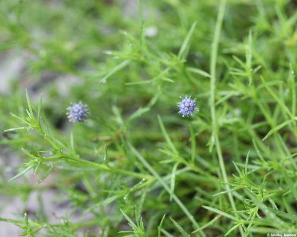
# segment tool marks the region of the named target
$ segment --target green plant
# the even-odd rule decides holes
[[[0,110],[1,146],[23,157],[16,176],[5,176],[5,167],[1,168],[0,191],[3,196],[21,197],[25,204],[33,192],[42,193],[50,189],[61,192],[73,211],[86,218],[75,220],[66,216],[57,218],[60,223],[52,223],[39,206],[40,216],[19,213],[13,218],[1,217],[0,221],[12,223],[20,227],[24,236],[77,236],[82,233],[86,236],[260,236],[275,232],[297,233],[296,204],[297,193],[296,184],[296,79],[297,41],[295,25],[297,20],[296,4],[290,0],[226,1],[140,0],[131,5],[130,1],[37,1],[2,0],[0,4],[0,50],[18,55],[27,54],[31,56],[26,62],[26,74],[33,83],[40,82],[45,72],[54,72],[57,76],[55,82],[40,86],[43,96],[35,95],[33,89],[21,87],[23,74],[18,75],[11,87],[11,93],[0,96]],[[81,123],[71,124],[67,122],[66,109],[71,102],[81,100],[89,106],[89,118]],[[199,105],[199,112],[188,118],[179,117],[177,105],[182,95],[193,95]],[[67,76],[78,78],[79,84],[68,84]],[[67,93],[62,93],[57,80],[66,83]],[[39,180],[31,184],[27,178],[32,173]],[[54,182],[42,186],[48,176],[53,176]],[[48,200],[42,200],[44,206]]]

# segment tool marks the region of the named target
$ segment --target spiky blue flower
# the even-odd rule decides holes
[[[185,96],[183,97],[182,97],[180,102],[178,104],[178,109],[179,109],[178,113],[183,117],[189,117],[193,115],[195,113],[193,112],[199,111],[196,101],[189,96]]]
[[[67,109],[67,117],[69,121],[74,123],[77,122],[82,122],[87,119],[89,112],[88,106],[87,105],[82,103],[83,102],[80,102],[76,103],[72,103]]]

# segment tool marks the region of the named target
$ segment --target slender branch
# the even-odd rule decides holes
[[[215,104],[216,80],[216,69],[218,52],[218,48],[221,31],[226,4],[226,0],[221,0],[218,13],[212,46],[210,66],[210,103],[212,123],[212,140],[210,144],[215,145],[221,172],[221,174],[225,184],[225,188],[232,208],[236,215],[237,211],[235,204],[230,187],[223,158],[222,152],[219,139],[219,128],[217,122]],[[241,235],[243,236],[242,228],[240,228]]]

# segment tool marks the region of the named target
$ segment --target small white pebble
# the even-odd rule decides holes
[[[150,37],[154,37],[158,34],[158,30],[157,27],[153,26],[152,26],[145,28],[144,32],[145,36]]]

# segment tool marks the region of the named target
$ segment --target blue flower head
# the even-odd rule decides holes
[[[196,101],[189,96],[185,96],[183,97],[182,97],[180,102],[178,104],[178,109],[179,109],[178,113],[183,117],[189,117],[193,115],[195,113],[193,112],[199,111]]]
[[[82,103],[83,102],[77,102],[79,103],[74,103],[70,105],[67,109],[67,117],[69,121],[74,123],[77,122],[82,122],[87,119],[89,112],[88,106],[87,105]]]

